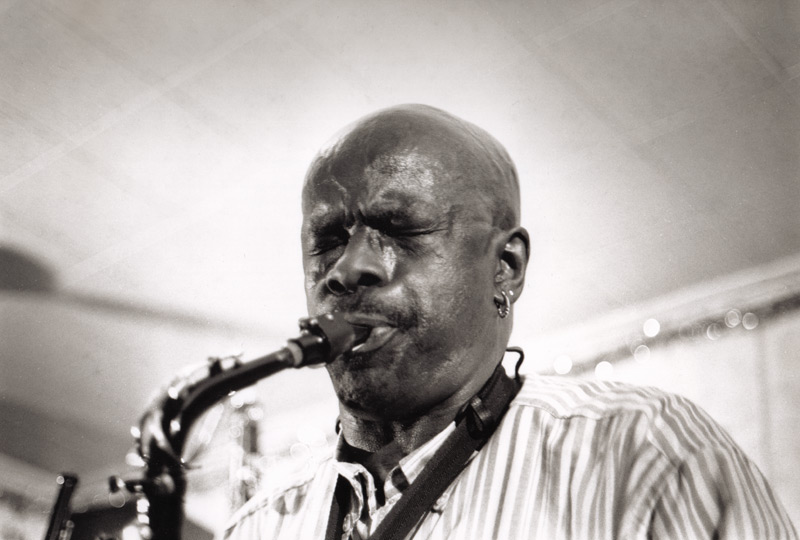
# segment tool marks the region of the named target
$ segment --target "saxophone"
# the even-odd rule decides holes
[[[368,330],[348,324],[340,313],[335,312],[317,317],[300,320],[301,336],[289,340],[284,348],[265,356],[246,362],[241,362],[234,357],[211,359],[210,363],[186,377],[179,377],[155,400],[142,417],[138,428],[132,430],[136,439],[136,449],[144,462],[144,477],[130,480],[113,477],[109,481],[111,491],[126,490],[136,496],[137,522],[140,538],[147,540],[179,540],[184,516],[183,505],[186,489],[185,464],[182,454],[189,431],[194,423],[203,413],[232,392],[246,387],[287,368],[297,368],[330,362],[368,336]]]

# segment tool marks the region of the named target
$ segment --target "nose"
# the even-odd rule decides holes
[[[368,231],[358,229],[349,239],[342,256],[335,263],[327,275],[325,284],[328,290],[335,295],[339,296],[355,292],[360,287],[380,286],[386,282],[388,277],[387,269],[381,256],[380,249],[374,238],[370,238]]]

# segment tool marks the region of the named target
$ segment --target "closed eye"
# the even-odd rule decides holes
[[[348,240],[345,238],[328,238],[326,239],[317,240],[312,243],[308,253],[313,256],[321,255],[346,244]]]
[[[310,235],[309,246],[308,251],[310,255],[320,255],[343,245],[347,244],[349,238],[349,234],[344,228],[336,226],[326,226]]]
[[[399,228],[395,229],[386,231],[386,234],[393,237],[416,237],[431,234],[436,232],[442,230],[441,228],[430,228],[414,229]]]

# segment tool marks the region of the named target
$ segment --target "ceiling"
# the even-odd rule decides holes
[[[299,247],[299,188],[310,157],[339,127],[373,110],[398,103],[419,102],[441,107],[484,127],[506,145],[518,165],[523,191],[523,221],[533,235],[532,266],[515,321],[517,340],[523,342],[674,290],[800,254],[800,3],[787,0],[638,0],[528,1],[288,2],[200,0],[164,2],[0,0],[0,243],[8,261],[24,259],[49,279],[0,291],[0,432],[13,434],[0,449],[51,470],[69,466],[88,471],[107,466],[149,397],[181,367],[211,355],[243,352],[246,357],[260,356],[296,333],[296,319],[305,313]],[[299,386],[273,385],[269,407],[274,413],[330,396],[320,371]]]

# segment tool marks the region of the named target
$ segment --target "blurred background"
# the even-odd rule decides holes
[[[129,430],[155,395],[184,367],[229,353],[252,359],[282,346],[305,311],[299,241],[301,181],[310,158],[340,127],[365,114],[396,103],[417,102],[441,107],[487,129],[506,145],[520,170],[524,223],[532,234],[532,263],[525,292],[517,305],[513,343],[525,347],[528,374],[609,378],[659,386],[695,399],[727,428],[765,473],[797,524],[800,520],[800,133],[800,3],[787,0],[601,0],[340,2],[229,0],[158,1],[0,0],[0,483],[0,538],[42,538],[59,471],[75,471],[82,478],[72,506],[86,515],[129,511],[131,502],[108,496],[104,478],[136,466]],[[323,369],[281,374],[215,408],[197,430],[198,448],[187,508],[194,538],[208,537],[257,485],[309,465],[331,445],[337,408]]]

